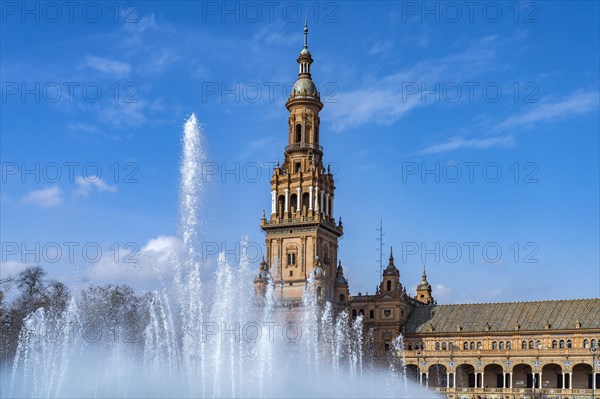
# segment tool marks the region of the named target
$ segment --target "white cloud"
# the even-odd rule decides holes
[[[373,44],[369,51],[369,55],[375,55],[379,54],[388,53],[393,47],[393,41],[389,40],[385,41],[378,41]]]
[[[95,186],[98,192],[113,192],[113,193],[117,191],[117,187],[109,185],[100,178],[95,176],[85,178],[81,176],[76,176],[75,181],[77,187],[74,191],[75,194],[81,196],[88,197]]]
[[[345,92],[341,92],[335,96],[340,101],[328,105],[333,123],[333,130],[340,131],[349,126],[356,126],[371,122],[387,125],[391,125],[411,110],[417,107],[428,106],[439,102],[434,95],[421,95],[437,85],[447,82],[469,81],[488,69],[496,57],[495,44],[496,36],[486,36],[477,41],[473,41],[468,48],[456,54],[444,58],[427,60],[416,63],[412,68],[376,79],[364,82],[362,87]]]
[[[257,49],[261,48],[265,45],[272,46],[287,46],[296,44],[301,50],[302,42],[297,32],[288,34],[284,34],[284,25],[281,21],[277,21],[274,23],[265,25],[260,27],[252,36],[250,40],[252,46]],[[309,37],[309,48],[310,46],[310,35]]]
[[[5,278],[10,276],[15,275],[25,269],[28,265],[22,262],[18,261],[7,261],[0,263],[0,277]]]
[[[434,284],[432,288],[432,294],[435,299],[438,303],[449,303],[449,300],[451,296],[451,289],[448,287],[442,284]]]
[[[72,123],[67,126],[68,130],[77,132],[90,133],[95,133],[99,131],[98,127],[95,126],[87,123]]]
[[[148,121],[145,111],[147,105],[148,104],[134,97],[131,102],[113,102],[96,108],[98,112],[98,119],[101,121],[105,121],[115,128],[139,127]]]
[[[57,206],[62,203],[62,192],[59,187],[55,186],[39,190],[35,190],[28,193],[21,200],[23,203],[32,204],[45,208]]]
[[[521,128],[530,128],[543,123],[551,123],[575,116],[598,111],[598,100],[600,93],[593,91],[579,90],[554,101],[548,97],[524,111],[508,117],[499,123],[488,119],[484,123],[486,130],[496,132],[496,136],[470,138],[462,137],[452,137],[441,143],[431,145],[421,150],[417,154],[437,154],[462,149],[485,149],[495,147],[510,147],[516,145],[515,137],[511,135],[500,135],[501,133]]]
[[[514,138],[509,136],[495,136],[497,137],[477,138],[454,137],[442,143],[429,146],[418,152],[421,154],[434,154],[452,151],[460,149],[484,149],[494,147],[507,147],[514,146],[515,144]]]
[[[94,56],[86,56],[83,65],[84,67],[88,67],[99,71],[112,76],[116,78],[121,78],[129,76],[131,69],[130,64],[124,62],[112,60],[105,58]]]
[[[139,249],[129,246],[120,249],[116,257],[114,251],[109,251],[100,260],[89,267],[85,273],[86,277],[96,283],[120,281],[135,287],[156,283],[160,280],[170,279],[174,275],[176,261],[182,253],[182,243],[177,237],[161,235],[150,240]]]
[[[495,130],[500,131],[522,127],[530,127],[534,124],[552,122],[567,118],[579,114],[583,114],[594,111],[598,111],[598,104],[599,92],[595,91],[584,91],[580,90],[570,94],[556,101],[552,101],[547,98],[530,109],[507,118],[496,126]]]

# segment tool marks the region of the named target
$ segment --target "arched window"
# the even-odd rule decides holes
[[[583,342],[583,347],[587,349],[589,348],[589,340],[587,339],[586,338]]]
[[[452,342],[450,342],[448,346],[451,351],[453,351],[455,348],[454,343]]]
[[[364,315],[364,309],[359,309],[359,315],[365,316]]]
[[[597,340],[593,339],[591,341],[591,348],[596,348],[596,341]]]
[[[414,345],[415,350],[418,350],[419,348],[419,344],[417,341]]]
[[[522,349],[527,349],[527,341],[523,340],[522,343]]]
[[[492,350],[497,350],[498,348],[498,343],[495,341],[493,341],[492,344]]]
[[[306,192],[302,194],[302,207],[301,211],[304,212],[304,211],[308,212],[308,210],[310,207],[310,200],[309,193]]]
[[[470,344],[470,350],[475,350],[475,342],[471,341]]]
[[[290,197],[290,203],[289,205],[291,213],[293,213],[297,211],[298,200],[296,194],[292,194]]]
[[[277,212],[279,217],[282,218],[284,213],[285,205],[285,197],[284,195],[280,195],[278,198],[278,205]]]
[[[356,318],[357,317],[357,313],[356,309],[352,309],[352,318]]]
[[[559,343],[559,345],[560,349],[564,349],[565,347],[565,342],[564,340],[560,340]]]
[[[440,344],[439,342],[435,342],[435,350],[440,350]]]
[[[479,341],[477,343],[477,348],[478,350],[482,350],[482,343],[483,342]]]
[[[446,342],[442,342],[442,350],[447,350],[447,344]]]
[[[407,350],[412,350],[412,343],[409,342],[407,348],[409,349]]]
[[[505,346],[504,341],[500,341],[499,344],[499,350],[504,350],[505,348]]]
[[[536,340],[536,349],[541,349],[541,342],[540,340]]]
[[[465,341],[463,344],[463,350],[468,350],[469,346],[468,348],[468,342]]]
[[[299,143],[301,142],[302,134],[302,128],[301,124],[297,124],[295,128],[295,143]]]
[[[552,343],[552,347],[553,349],[557,349],[558,347],[558,342],[557,340],[553,340]]]
[[[339,301],[340,303],[344,303],[345,302],[345,298],[344,294],[340,294],[339,297]]]
[[[511,349],[511,341],[507,341],[506,344],[506,349],[509,350]]]
[[[531,340],[529,342],[529,349],[535,349],[534,342],[535,341]]]
[[[570,348],[568,349],[572,348],[572,340],[568,339],[570,340],[567,340],[567,348]]]
[[[392,283],[389,279],[387,282],[387,291],[391,291],[391,287]]]

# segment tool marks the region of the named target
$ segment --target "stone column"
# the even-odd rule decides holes
[[[320,211],[319,204],[319,188],[317,185],[315,188],[315,211],[318,213]]]
[[[330,214],[329,201],[330,195],[328,192],[326,195],[326,201],[325,206],[326,204],[325,211],[326,215],[329,216]]]
[[[284,212],[287,213],[289,208],[288,206],[289,204],[289,191],[286,187],[285,192],[285,197]]]
[[[331,196],[331,207],[330,211],[331,217],[332,219],[334,216],[334,198],[335,197]]]
[[[311,185],[309,188],[309,208],[307,209],[312,210],[313,208],[313,189],[314,189]]]
[[[446,388],[450,388],[450,372],[447,372],[447,383]]]
[[[271,197],[271,214],[275,214],[276,212],[276,190],[272,190]]]
[[[297,199],[296,208],[296,212],[301,212],[301,189],[299,186],[296,191],[297,193]]]
[[[324,212],[324,196],[325,192],[322,190],[321,189],[320,196],[320,211],[323,212]]]

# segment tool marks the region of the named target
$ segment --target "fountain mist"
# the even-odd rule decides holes
[[[329,302],[322,305],[318,302],[312,275],[308,280],[297,316],[292,318],[276,300],[274,283],[269,280],[263,297],[256,298],[246,251],[247,239],[242,239],[240,265],[232,266],[223,255],[219,257],[214,279],[208,283],[201,280],[203,265],[200,252],[203,191],[199,174],[204,157],[201,129],[193,114],[185,123],[182,144],[180,208],[180,234],[184,249],[182,257],[173,261],[175,275],[173,283],[147,295],[145,301],[145,323],[133,343],[126,340],[132,329],[104,320],[99,324],[87,324],[78,299],[73,299],[63,314],[48,314],[41,308],[26,318],[12,368],[10,384],[2,384],[1,396],[30,397],[278,397],[432,397],[430,393],[408,383],[402,366],[381,370],[363,362],[369,357],[369,331],[364,332],[362,316],[351,321],[346,310],[336,311]],[[93,327],[104,328],[110,325],[110,334],[93,335]],[[402,350],[401,336],[395,343]]]

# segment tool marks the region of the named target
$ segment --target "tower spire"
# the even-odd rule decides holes
[[[307,19],[305,19],[304,32],[304,49],[308,49],[308,43],[307,39],[308,33]]]

